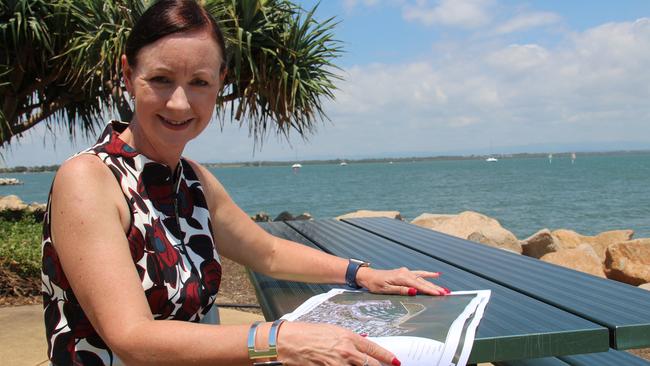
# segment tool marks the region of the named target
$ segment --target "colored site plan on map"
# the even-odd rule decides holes
[[[477,327],[490,296],[490,290],[455,292],[448,296],[404,296],[373,294],[361,291],[348,291],[341,289],[334,289],[327,293],[312,297],[292,313],[285,315],[285,319],[295,321],[332,324],[347,328],[357,333],[367,333],[372,340],[396,354],[404,366],[435,365],[463,365],[467,362]]]

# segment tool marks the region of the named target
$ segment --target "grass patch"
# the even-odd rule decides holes
[[[10,221],[0,218],[0,265],[11,270],[20,276],[31,277],[40,277],[41,259],[41,246],[42,224],[30,217],[17,221]]]

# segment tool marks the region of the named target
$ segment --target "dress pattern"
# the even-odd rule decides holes
[[[213,240],[210,215],[200,182],[190,164],[183,158],[175,170],[147,158],[117,137],[129,124],[113,121],[108,125],[95,145],[79,154],[93,154],[99,157],[110,169],[120,185],[131,212],[131,221],[127,236],[131,255],[152,313],[155,319],[180,320],[198,322],[210,309],[215,300],[221,280],[221,265]],[[51,192],[43,230],[42,255],[42,289],[48,354],[53,365],[112,365],[120,363],[92,326],[78,302],[63,271],[50,235],[50,214]],[[111,294],[105,294],[107,301],[120,301],[111,298]]]

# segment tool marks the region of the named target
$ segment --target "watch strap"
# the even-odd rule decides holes
[[[345,277],[345,281],[347,286],[355,289],[359,289],[362,287],[357,283],[356,278],[358,271],[361,267],[366,267],[370,265],[370,263],[355,259],[349,259],[349,261],[346,272]]]

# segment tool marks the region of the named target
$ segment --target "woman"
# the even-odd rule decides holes
[[[247,341],[260,350],[277,341],[277,360],[265,364],[304,365],[359,365],[400,364],[391,352],[343,328],[321,324],[293,323],[246,326],[205,325],[197,322],[209,311],[215,299],[221,277],[220,254],[255,270],[277,278],[307,282],[340,283],[358,284],[376,293],[445,295],[448,291],[422,279],[437,277],[437,273],[404,269],[378,270],[268,235],[237,207],[214,176],[202,166],[181,156],[186,144],[202,132],[210,119],[225,76],[223,36],[212,17],[193,0],[164,0],[151,5],[130,33],[122,60],[124,81],[136,109],[131,123],[110,122],[96,145],[68,160],[59,168],[52,187],[44,229],[43,252],[43,286],[46,328],[51,363],[58,365],[132,364],[173,365],[195,364],[216,365],[248,365],[261,360],[249,358]]]

